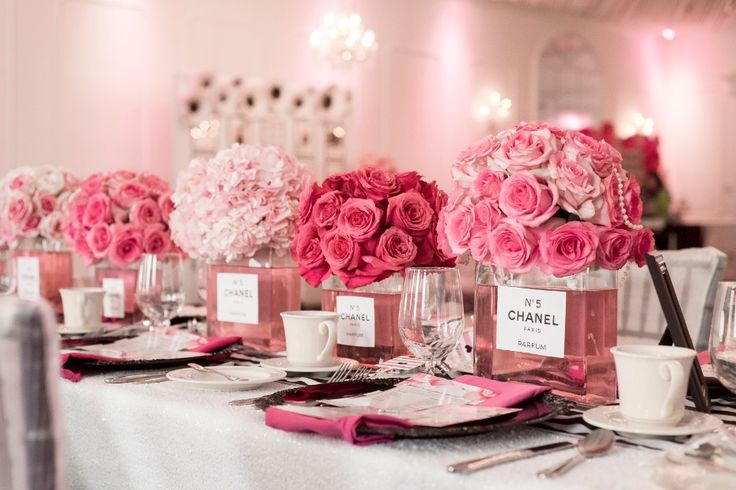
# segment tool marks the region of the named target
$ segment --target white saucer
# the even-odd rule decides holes
[[[686,410],[684,418],[675,426],[659,426],[632,422],[625,419],[621,413],[619,405],[614,406],[600,406],[587,411],[583,415],[583,419],[588,423],[597,427],[612,430],[617,432],[640,435],[663,436],[668,437],[692,435],[711,431],[716,429],[722,425],[722,420],[712,415]]]
[[[305,373],[332,373],[338,370],[342,364],[349,363],[356,366],[358,362],[354,360],[346,358],[336,358],[335,362],[332,364],[324,366],[309,366],[297,365],[290,363],[286,357],[281,357],[279,358],[265,359],[261,361],[261,366],[276,369],[283,370],[287,372],[304,374]]]
[[[254,389],[265,384],[280,380],[286,377],[286,372],[254,366],[218,366],[212,368],[225,374],[247,379],[242,381],[230,381],[217,374],[203,372],[190,368],[185,368],[172,371],[166,374],[167,379],[174,382],[183,384],[201,389],[219,391],[241,391]]]

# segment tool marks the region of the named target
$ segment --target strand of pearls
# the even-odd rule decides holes
[[[618,196],[618,200],[622,215],[624,224],[630,229],[635,230],[641,230],[644,226],[641,224],[634,224],[629,217],[626,207],[624,192],[624,186],[623,179],[620,172],[623,171],[621,167],[614,164],[612,167],[613,172],[617,178]]]

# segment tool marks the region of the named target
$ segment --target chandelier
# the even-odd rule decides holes
[[[378,47],[375,34],[372,30],[366,28],[362,22],[361,16],[356,13],[338,13],[328,12],[324,17],[321,26],[313,31],[310,36],[310,42],[314,50],[333,63],[349,63],[355,61],[361,62],[367,59]]]

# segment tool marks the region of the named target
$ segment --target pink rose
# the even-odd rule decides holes
[[[492,152],[493,165],[503,170],[517,171],[530,170],[539,168],[546,164],[552,152],[557,150],[557,140],[548,128],[542,128],[533,130],[523,129],[516,130],[502,136],[500,147]]]
[[[20,226],[26,222],[33,211],[33,205],[28,195],[18,192],[14,192],[10,198],[6,213],[6,217],[10,223],[16,226]]]
[[[47,216],[56,210],[57,201],[55,196],[45,192],[38,192],[34,197],[34,201],[35,207],[38,212],[42,217]]]
[[[158,200],[158,206],[161,212],[162,221],[165,223],[168,223],[170,215],[174,211],[175,207],[172,199],[171,198],[171,193],[167,193],[160,196]]]
[[[109,177],[114,182],[120,183],[131,180],[136,178],[136,174],[133,172],[125,170],[119,170],[111,173]]]
[[[304,187],[300,195],[298,215],[299,215],[298,222],[299,225],[306,225],[312,218],[312,213],[314,204],[325,191],[315,182],[311,182],[310,185]]]
[[[96,224],[110,221],[109,220],[111,215],[111,203],[109,197],[102,193],[97,193],[99,194],[92,195],[87,202],[82,218],[82,222],[85,226],[90,227]]]
[[[351,197],[362,198],[366,197],[365,192],[359,184],[354,174],[346,173],[336,174],[329,177],[323,182],[323,189],[339,191],[344,194]]]
[[[40,223],[41,223],[41,216],[35,213],[31,213],[21,227],[20,233],[26,237],[34,237],[38,236]]]
[[[493,264],[510,272],[519,274],[529,272],[535,264],[538,255],[537,244],[537,237],[532,231],[509,219],[504,219],[493,230],[488,238],[488,247]]]
[[[338,216],[337,223],[338,229],[352,238],[359,242],[366,240],[374,235],[377,231],[381,223],[382,212],[371,199],[350,198],[343,205]]]
[[[632,253],[631,257],[639,267],[645,266],[646,262],[645,256],[654,249],[655,242],[653,232],[648,228],[643,228],[640,230],[631,232],[634,236],[633,238]]]
[[[599,240],[595,226],[587,222],[573,221],[564,224],[558,227],[545,230],[542,234],[539,241],[540,257],[541,255],[540,267],[543,272],[558,277],[562,277],[578,273],[586,269],[595,261]]]
[[[500,148],[500,142],[494,135],[489,135],[474,143],[459,153],[452,165],[452,172],[453,180],[466,183],[472,183],[476,178],[479,172],[487,166],[486,159]]]
[[[337,230],[333,230],[323,236],[320,245],[325,259],[330,266],[333,272],[340,270],[352,270],[358,267],[361,255],[359,246],[350,236]]]
[[[607,177],[612,172],[612,165],[620,163],[622,160],[620,153],[606,142],[602,140],[598,141],[591,137],[577,131],[568,131],[565,135],[562,150],[568,157],[574,160],[579,156],[585,157],[590,159],[593,170],[601,177]]]
[[[14,190],[22,192],[26,194],[32,194],[36,189],[36,180],[33,176],[29,174],[22,173],[17,175],[12,179],[8,185],[8,190]]]
[[[545,185],[540,178],[528,172],[520,172],[509,177],[503,182],[499,199],[499,206],[503,212],[523,225],[536,228],[549,219],[557,212],[558,190],[554,183],[549,182]]]
[[[322,228],[329,228],[334,226],[335,224],[343,202],[342,194],[338,191],[330,191],[320,196],[314,204],[313,211],[313,220],[316,225]]]
[[[87,195],[92,195],[102,191],[104,182],[102,174],[93,174],[86,179],[82,182],[81,187],[82,191]]]
[[[63,238],[62,214],[60,212],[56,211],[42,218],[39,228],[39,231],[42,236],[49,238]]]
[[[605,204],[598,209],[595,215],[589,220],[593,223],[601,225],[605,227],[618,227],[624,224],[623,216],[620,205],[618,179],[614,173],[612,173],[603,180],[604,191],[603,196]],[[643,211],[643,207],[640,195],[640,186],[633,176],[628,177],[624,176],[622,190],[624,197],[624,202],[626,211],[629,218],[632,223],[640,223]]]
[[[400,271],[411,265],[417,255],[418,249],[411,236],[403,230],[395,226],[389,228],[382,234],[375,251],[375,257],[370,256],[363,259],[375,267],[392,271]]]
[[[162,195],[170,192],[170,188],[168,183],[157,175],[146,173],[142,173],[140,176],[140,180],[143,185],[157,194]]]
[[[596,253],[597,263],[600,267],[611,270],[617,270],[624,266],[629,259],[632,253],[632,248],[634,240],[632,235],[629,230],[620,228],[603,228],[599,233],[599,246]]]
[[[506,178],[506,174],[494,171],[488,168],[485,168],[479,172],[478,176],[473,184],[473,195],[482,198],[490,199],[493,203],[497,205],[499,200],[502,183]]]
[[[141,227],[145,227],[156,223],[160,223],[162,219],[161,212],[156,202],[151,198],[147,198],[133,203],[130,209],[130,222],[135,225]]]
[[[75,254],[80,256],[88,263],[92,263],[94,260],[94,256],[86,240],[86,233],[82,230],[78,229],[72,234],[74,235],[73,242],[73,247]]]
[[[599,176],[593,171],[588,160],[581,158],[567,158],[563,152],[559,151],[551,155],[549,168],[551,176],[554,180],[559,192],[559,205],[567,211],[578,216],[584,220],[589,220],[595,215],[596,211],[602,204],[602,200],[598,199],[603,193],[603,184]]]
[[[97,223],[89,229],[89,230],[86,234],[85,241],[91,253],[95,258],[102,259],[108,254],[113,237],[110,227],[105,223]]]
[[[149,226],[144,229],[143,238],[143,249],[145,253],[155,254],[157,255],[165,253],[172,249],[172,243],[170,238],[170,234],[165,225],[161,223],[157,223]]]
[[[401,192],[415,191],[419,191],[420,187],[421,177],[419,173],[415,171],[406,171],[408,172],[403,172],[396,175],[396,180],[399,186]]]
[[[126,209],[130,208],[132,204],[149,196],[150,192],[146,186],[133,180],[122,182],[114,194],[113,198],[116,204]]]
[[[365,193],[366,197],[376,201],[387,198],[394,195],[399,192],[399,187],[394,174],[377,168],[368,167],[360,169],[356,172],[358,183]]]
[[[411,191],[389,198],[386,219],[388,224],[401,228],[415,237],[422,237],[427,235],[434,222],[435,214],[426,200],[420,193]]]
[[[140,259],[143,252],[143,235],[140,229],[134,226],[126,224],[117,224],[112,227],[113,236],[109,252],[109,258],[112,263],[116,265],[128,265]]]
[[[460,255],[467,251],[470,243],[471,233],[474,223],[474,208],[469,204],[461,204],[451,209],[445,209],[443,213],[445,223],[444,232],[451,254]]]
[[[474,205],[474,224],[471,230],[471,236],[469,246],[472,257],[479,262],[486,262],[489,258],[490,252],[488,240],[493,229],[500,223],[502,216],[492,203],[492,199],[485,199]]]
[[[298,262],[300,274],[311,286],[317,287],[326,279],[330,276],[330,266],[326,261],[320,245],[320,240],[317,226],[311,223],[308,223],[300,228],[298,233],[292,243],[292,256]]]

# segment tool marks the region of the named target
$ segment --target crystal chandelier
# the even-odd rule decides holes
[[[366,60],[371,53],[377,50],[378,46],[374,32],[363,25],[360,15],[356,13],[336,13],[330,12],[325,15],[321,26],[313,31],[310,36],[310,42],[313,48],[322,56],[334,63],[347,63]]]

